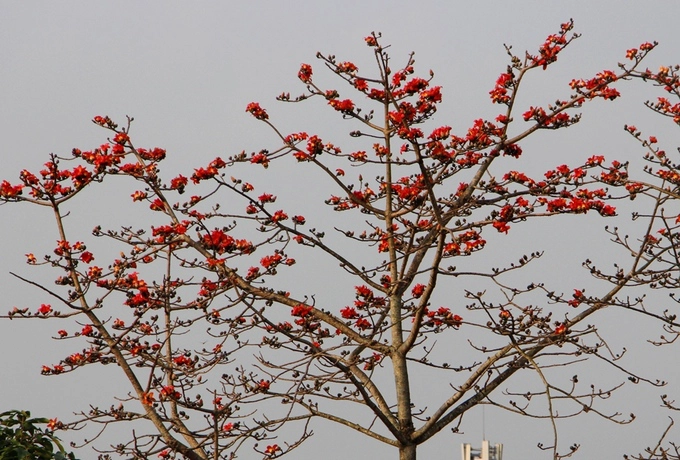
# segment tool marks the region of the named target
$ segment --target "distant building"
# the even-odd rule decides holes
[[[471,444],[462,444],[462,460],[502,460],[503,445],[501,444],[490,445],[489,441],[483,439],[481,448],[478,449],[472,448]]]

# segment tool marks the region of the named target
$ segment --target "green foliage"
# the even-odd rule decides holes
[[[0,413],[0,460],[76,460],[74,453],[67,453],[57,437],[48,429],[39,428],[36,424],[49,424],[49,420],[45,418],[30,418],[30,412],[14,410]]]

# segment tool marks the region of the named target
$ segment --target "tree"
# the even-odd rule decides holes
[[[75,460],[75,456],[71,453],[67,453],[58,438],[50,431],[59,427],[58,422],[42,418],[30,418],[30,412],[17,410],[0,413],[0,459],[7,460]],[[47,424],[47,429],[39,428],[37,424]],[[55,445],[58,450],[55,452]]]
[[[131,141],[132,118],[122,127],[107,116],[96,116],[93,123],[111,132],[108,141],[93,150],[74,149],[70,157],[52,155],[41,172],[21,171],[19,183],[1,182],[2,200],[43,206],[53,211],[59,239],[53,253],[40,258],[28,253],[28,264],[57,269],[57,288],[14,274],[54,299],[36,309],[14,308],[8,318],[71,318],[78,327],[58,330],[56,339],[85,345],[56,364],[44,365],[41,373],[52,376],[99,364],[116,364],[129,385],[128,398],[107,408],[92,407],[64,429],[85,423],[109,425],[125,422],[145,427],[108,451],[134,458],[235,458],[237,450],[248,445],[268,459],[290,452],[311,435],[311,419],[324,418],[396,448],[401,460],[415,460],[417,447],[447,428],[458,430],[464,414],[481,404],[492,404],[523,415],[549,419],[556,433],[549,449],[555,459],[571,455],[579,446],[559,452],[556,419],[590,411],[621,424],[628,420],[599,410],[597,402],[617,388],[590,389],[575,376],[552,378],[548,369],[573,365],[592,355],[638,380],[643,380],[620,367],[589,320],[611,304],[634,310],[637,305],[616,296],[644,272],[639,256],[624,276],[602,276],[614,285],[600,296],[589,296],[577,288],[567,296],[528,279],[523,268],[544,255],[536,251],[510,263],[502,249],[502,238],[515,228],[528,228],[537,217],[594,214],[613,219],[617,211],[608,201],[649,190],[629,185],[624,162],[606,165],[602,156],[591,156],[574,165],[555,165],[541,178],[532,178],[513,163],[523,161],[521,142],[538,131],[564,129],[580,121],[578,111],[595,99],[616,100],[620,95],[613,83],[640,75],[639,64],[656,45],[646,42],[628,56],[632,63],[616,72],[605,70],[588,80],[573,80],[569,94],[544,107],[519,107],[518,92],[528,73],[546,70],[576,37],[571,21],[547,38],[536,53],[517,57],[508,46],[509,63],[489,95],[502,111],[494,120],[477,119],[465,134],[455,136],[449,126],[429,126],[443,95],[440,87],[415,73],[413,54],[396,71],[378,33],[365,38],[375,57],[377,72],[362,74],[355,64],[319,54],[322,63],[363,99],[346,98],[317,84],[311,65],[302,64],[298,76],[306,88],[301,96],[280,95],[279,100],[292,103],[321,98],[353,128],[347,144],[363,146],[354,151],[305,132],[283,134],[258,103],[248,104],[246,111],[272,129],[281,142],[277,148],[219,158],[189,174],[163,179],[158,166],[167,154],[162,148],[139,148]],[[147,204],[151,214],[144,229],[136,222],[111,231],[97,226],[88,242],[68,210],[71,200],[120,175],[131,188],[132,202]],[[252,184],[253,167],[279,169],[293,162],[302,174],[324,179],[323,208],[305,217],[269,190]],[[345,298],[332,299],[323,294],[329,287],[303,281],[329,259],[341,268],[328,276],[328,284],[345,289]],[[414,376],[421,372],[437,373],[446,393],[436,404],[420,405],[424,394],[434,390],[415,385]],[[500,391],[517,373],[536,372],[544,388],[508,394]],[[274,443],[278,431],[297,422],[300,431]],[[618,197],[606,188],[628,184]],[[111,242],[95,249],[97,238]],[[520,393],[527,403],[513,401]]]
[[[615,186],[624,186],[629,193],[631,201],[639,197],[649,202],[633,215],[633,219],[645,220],[645,232],[632,245],[628,236],[621,235],[616,229],[611,232],[613,241],[633,254],[635,261],[630,271],[624,274],[619,268],[615,273],[607,273],[594,269],[593,274],[613,284],[621,283],[622,275],[628,284],[646,287],[648,291],[667,291],[672,306],[680,302],[674,292],[680,284],[680,257],[678,253],[678,244],[680,224],[676,201],[680,196],[680,168],[660,146],[655,134],[645,136],[632,124],[624,128],[641,146],[645,151],[644,159],[646,163],[642,177],[629,177],[627,171],[617,177],[607,177],[608,183]],[[647,69],[633,72],[630,76],[663,89],[664,95],[646,103],[646,107],[680,127],[680,66],[661,66],[657,73]],[[655,345],[662,346],[673,344],[680,336],[680,324],[674,309],[667,307],[664,301],[660,307],[646,300],[646,295],[642,295],[633,303],[616,300],[610,301],[607,305],[619,307],[659,320],[663,326],[663,335],[651,342]],[[665,460],[680,459],[680,446],[672,441],[668,446],[662,445],[674,424],[673,418],[655,447],[646,449],[646,453],[630,457],[636,459],[654,459]],[[662,405],[672,411],[680,410],[668,395],[661,395]],[[636,48],[628,51],[629,58],[638,60]]]

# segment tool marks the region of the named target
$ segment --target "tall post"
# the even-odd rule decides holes
[[[461,444],[462,460],[502,460],[503,445],[501,444],[490,445],[489,440],[483,440],[481,448],[477,449],[472,447],[471,444]]]

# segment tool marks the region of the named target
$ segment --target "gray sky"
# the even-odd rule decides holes
[[[273,135],[244,112],[247,102],[260,101],[283,131],[319,132],[339,140],[351,129],[318,104],[292,106],[274,102],[274,97],[284,91],[295,93],[303,89],[296,77],[301,62],[316,64],[315,52],[331,53],[369,69],[372,56],[362,39],[372,31],[381,31],[396,63],[415,50],[417,68],[423,73],[432,68],[445,97],[434,123],[448,124],[463,133],[475,118],[495,116],[499,109],[491,105],[487,94],[507,64],[503,43],[511,44],[516,52],[533,51],[566,20],[574,18],[577,32],[583,34],[547,72],[537,72],[525,83],[522,105],[544,105],[568,94],[567,83],[573,78],[589,77],[624,60],[625,51],[647,40],[661,42],[646,64],[651,68],[680,62],[677,33],[680,4],[675,1],[642,2],[601,1],[429,2],[382,1],[196,2],[29,2],[5,1],[0,4],[0,166],[1,178],[15,182],[21,169],[37,170],[51,152],[67,155],[73,147],[88,149],[103,143],[106,133],[89,122],[94,115],[108,115],[122,123],[126,114],[136,118],[132,133],[138,145],[166,147],[170,157],[163,168],[169,175],[203,165],[215,157],[273,146]],[[37,415],[68,419],[69,411],[84,409],[90,400],[109,401],[100,394],[127,391],[94,375],[42,378],[39,366],[55,362],[69,350],[45,339],[58,328],[53,322],[0,321],[0,342],[6,351],[0,358],[0,411],[12,408],[30,409]],[[610,105],[599,101],[585,110],[583,123],[561,133],[540,133],[526,142],[524,170],[544,171],[561,163],[576,163],[596,153],[628,161],[642,152],[621,129],[626,122],[665,137],[670,152],[678,143],[678,134],[645,111],[641,102],[657,95],[648,87],[632,82],[619,87],[625,98]],[[633,363],[660,378],[676,380],[669,388],[651,391],[640,386],[625,389],[607,406],[625,413],[634,411],[640,420],[624,428],[587,416],[563,423],[562,444],[583,443],[581,458],[615,458],[653,443],[667,421],[665,413],[657,410],[659,393],[679,394],[678,373],[667,356],[640,340]],[[23,254],[48,252],[57,238],[49,214],[24,205],[0,207],[0,312],[17,305],[35,307],[46,301],[40,292],[9,276],[9,270],[51,281],[48,273],[29,270]],[[582,260],[592,256],[606,262],[619,256],[615,247],[606,245],[602,219],[591,219],[513,236],[512,257],[548,245],[559,254],[560,266],[545,267],[542,275],[569,291],[575,280],[589,279],[579,267]],[[485,432],[490,441],[505,443],[505,459],[550,458],[536,451],[536,442],[550,442],[548,426],[485,409]],[[483,435],[480,410],[465,417],[464,435],[441,434],[419,452],[422,458],[458,458],[460,442],[478,443]],[[293,458],[345,458],[336,447],[330,448],[336,428],[320,424],[316,435]],[[97,204],[75,203],[74,215],[85,212],[88,221],[117,225],[111,213],[119,205],[114,191],[97,197]],[[348,434],[347,441],[364,447],[357,458],[370,458],[390,452],[377,443]],[[281,171],[280,195],[306,185],[293,180]],[[630,332],[630,318],[614,316],[609,327]],[[615,382],[624,379],[604,368],[601,382]],[[334,84],[318,64],[314,67],[322,81]],[[614,336],[619,347],[628,343],[626,335]]]

